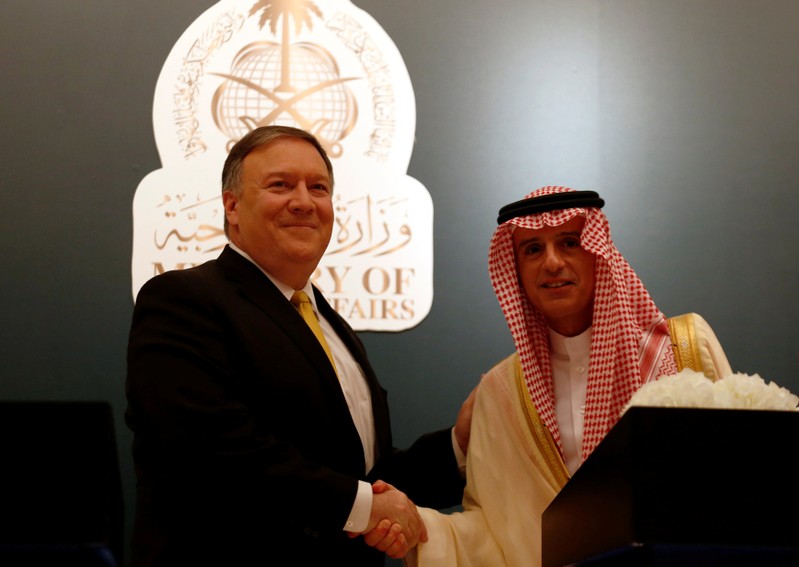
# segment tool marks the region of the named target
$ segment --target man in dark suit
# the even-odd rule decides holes
[[[137,477],[136,515],[131,553],[133,566],[181,566],[318,565],[383,566],[386,554],[399,558],[427,535],[414,503],[440,509],[460,503],[464,482],[456,459],[467,449],[470,405],[465,402],[454,428],[425,435],[404,451],[393,448],[387,400],[358,337],[309,281],[331,238],[333,223],[333,170],[324,149],[312,135],[293,128],[270,126],[253,130],[233,147],[225,163],[222,180],[226,232],[230,242],[217,259],[191,269],[167,272],[148,281],[138,294],[129,337],[126,422],[134,433],[133,454]],[[331,357],[290,300],[296,291],[305,291],[310,298]]]

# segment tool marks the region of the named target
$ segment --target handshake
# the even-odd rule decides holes
[[[404,493],[388,483],[379,480],[372,484],[373,499],[369,521],[365,530],[360,533],[348,532],[351,539],[362,535],[367,545],[374,547],[394,559],[402,558],[420,542],[428,542],[427,530],[415,505]],[[476,389],[475,387],[461,406],[453,432],[455,440],[465,456],[470,438],[470,429]]]
[[[373,499],[370,517],[367,527],[362,533],[348,533],[351,538],[362,536],[367,544],[385,553],[390,557],[396,559],[402,558],[420,542],[426,542],[428,538],[426,528],[414,503],[402,492],[386,482],[377,480],[372,486]]]

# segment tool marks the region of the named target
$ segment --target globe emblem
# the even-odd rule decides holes
[[[215,92],[212,108],[215,123],[230,139],[232,144],[255,127],[272,124],[299,127],[315,134],[334,158],[341,154],[340,142],[352,130],[357,116],[357,102],[345,82],[353,79],[341,78],[336,61],[327,51],[316,45],[305,43],[292,44],[286,54],[279,44],[268,42],[257,42],[243,48],[232,63],[230,74],[218,74],[226,79]],[[283,67],[290,65],[290,70]]]

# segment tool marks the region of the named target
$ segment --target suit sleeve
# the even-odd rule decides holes
[[[406,450],[394,449],[390,457],[380,460],[369,477],[381,478],[405,492],[416,505],[439,509],[451,507],[461,503],[465,481],[461,474],[453,449],[450,429],[425,434]]]

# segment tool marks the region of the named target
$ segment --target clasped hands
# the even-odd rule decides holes
[[[403,557],[420,542],[428,541],[427,531],[415,505],[404,493],[386,482],[379,480],[372,484],[373,499],[370,517],[367,527],[361,534],[349,533],[350,537],[363,536],[366,544],[374,547],[395,560]]]
[[[350,537],[363,536],[366,543],[385,553],[390,557],[396,559],[402,558],[420,542],[428,542],[427,530],[415,505],[404,493],[384,481],[378,480],[372,485],[373,503],[367,528],[361,534],[349,532]],[[465,456],[469,442],[472,413],[475,397],[476,387],[463,403],[458,415],[454,429],[455,438]]]

